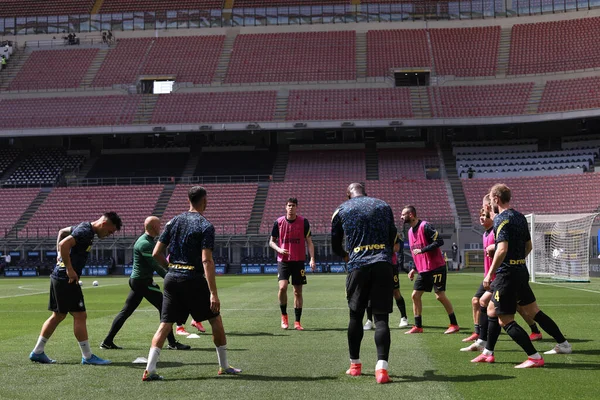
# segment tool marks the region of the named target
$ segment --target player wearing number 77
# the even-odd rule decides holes
[[[450,334],[458,332],[459,328],[452,305],[445,293],[447,272],[444,258],[440,249],[444,242],[432,225],[417,218],[417,212],[414,206],[408,205],[402,210],[401,219],[410,226],[408,232],[409,244],[415,265],[408,275],[411,280],[418,274],[414,284],[412,296],[415,324],[406,334],[422,333],[422,296],[424,292],[430,292],[434,290],[436,298],[444,307],[449,316],[450,324],[444,334]]]

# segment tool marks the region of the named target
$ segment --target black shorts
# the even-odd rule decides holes
[[[220,313],[214,313],[210,308],[210,292],[207,281],[201,273],[191,277],[168,272],[164,279],[164,288],[162,309],[161,316],[161,322],[170,323],[175,323],[186,320],[190,314],[195,321],[203,321],[216,317]]]
[[[399,266],[397,265],[393,265],[393,278],[394,284],[393,289],[400,289],[400,283],[399,270]]]
[[[492,300],[496,309],[496,313],[500,315],[514,315],[517,310],[517,305],[521,306],[525,306],[536,301],[535,296],[529,284],[529,274],[526,267],[517,267],[515,268],[504,268],[498,272],[491,286],[493,293]]]
[[[476,298],[480,298],[487,292],[491,292],[491,289],[490,291],[486,291],[483,286],[483,283],[481,283],[479,287],[474,296]]]
[[[364,266],[353,270],[348,273],[346,281],[346,295],[350,310],[354,311],[363,310],[368,306],[372,307],[373,314],[390,314],[393,310],[393,290],[394,282],[392,265],[385,262],[380,262],[373,264]]]
[[[305,273],[305,266],[304,261],[289,261],[287,262],[278,262],[278,281],[285,280],[289,281],[290,275],[292,285],[303,285],[307,284],[307,281]]]
[[[431,292],[433,288],[436,293],[446,291],[447,269],[445,265],[434,270],[429,271],[421,273],[419,273],[414,283],[414,290],[418,291]]]
[[[50,295],[49,299],[48,310],[63,314],[74,312],[85,312],[86,310],[82,290],[80,286],[77,282],[69,284],[67,280],[59,280],[51,277],[50,282]]]

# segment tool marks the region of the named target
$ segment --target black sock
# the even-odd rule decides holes
[[[541,310],[535,315],[534,319],[540,326],[543,330],[549,334],[555,339],[557,343],[563,343],[566,339],[561,332],[559,328],[555,322],[551,318],[545,314]]]
[[[375,328],[375,342],[377,350],[377,354],[378,360],[388,361],[391,342],[391,338],[389,326],[388,322],[389,320],[389,314],[378,314],[374,316]]]
[[[367,307],[366,311],[367,317],[368,320],[373,321],[372,308],[373,307]]]
[[[484,306],[480,308],[479,322],[480,330],[479,334],[479,338],[484,341],[487,341],[488,333],[488,327],[489,323],[488,321],[487,310]]]
[[[454,312],[450,313],[452,314],[448,314],[451,326],[452,325],[458,325],[456,317]]]
[[[401,318],[407,318],[406,307],[404,298],[401,295],[400,298],[396,300],[396,304],[401,314]]]
[[[358,311],[354,311],[350,310],[350,317],[348,327],[348,333],[347,333],[349,352],[350,359],[360,359],[360,351],[361,343],[364,333],[362,322],[365,310],[363,309]]]
[[[537,334],[541,333],[538,328],[537,324],[535,323],[531,325],[530,326],[531,332]]]
[[[301,317],[302,313],[302,308],[294,308],[295,314],[295,320],[296,322],[300,322]]]
[[[488,329],[487,342],[485,348],[488,350],[493,352],[499,336],[501,332],[501,328],[498,321],[497,317],[488,317]]]
[[[479,324],[475,324],[474,327],[474,333],[478,335],[480,334],[480,326]]]
[[[280,308],[282,316],[283,315],[287,315],[287,304],[280,304]]]
[[[537,352],[525,330],[518,325],[515,320],[504,327],[504,329],[509,336],[526,352],[528,356],[534,355]]]
[[[421,328],[422,328],[422,316],[415,316],[415,326]]]

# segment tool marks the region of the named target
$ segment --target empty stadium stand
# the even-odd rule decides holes
[[[204,151],[199,154],[199,161],[194,172],[194,176],[202,176],[206,182],[209,177],[214,177],[216,180],[219,175],[225,177],[233,182],[244,181],[258,181],[259,176],[268,176],[272,174],[275,157],[275,153],[267,151],[258,151]]]
[[[0,148],[0,176],[2,176],[18,157],[21,153],[21,149],[11,148]]]
[[[53,186],[64,172],[78,169],[86,158],[82,155],[68,155],[63,148],[40,148],[33,151],[27,157],[10,176],[4,183],[5,186],[25,186],[29,185],[44,186]]]
[[[33,52],[9,86],[8,90],[47,90],[52,89],[75,88],[79,87],[85,75],[98,52],[98,49],[70,49],[66,50],[38,50]]]
[[[296,90],[290,91],[289,98],[287,120],[299,120],[376,119],[410,117],[414,116],[412,108],[409,88],[385,88],[383,89],[337,89],[327,90]]]
[[[538,110],[540,113],[549,112],[579,110],[595,108],[600,108],[600,77],[591,77],[576,79],[549,81],[546,85]]]
[[[236,37],[228,70],[224,83],[276,82],[356,80],[356,69],[355,60],[356,46],[355,31],[343,31],[341,32],[307,32],[285,33],[251,34],[243,34]]]
[[[419,29],[408,29],[404,30],[379,30],[367,32],[367,53],[368,61],[367,66],[368,70],[367,75],[371,77],[383,76],[387,76],[393,68],[405,68],[422,67],[427,68],[431,67],[431,58],[428,46],[426,31]]]
[[[242,183],[238,184],[203,184],[207,192],[207,209],[203,215],[213,224],[217,235],[240,234],[246,234],[247,227],[258,186],[256,183]],[[187,192],[192,185],[177,185],[171,197],[161,220],[163,225],[176,215],[189,210],[189,205]]]
[[[88,173],[86,178],[90,179],[99,178],[137,178],[142,177],[146,178],[165,177],[180,177],[188,159],[189,153],[161,153],[159,148],[156,152],[140,154],[105,154],[100,156]]]
[[[171,123],[189,123],[235,121],[257,122],[274,120],[277,91],[263,91],[261,92],[219,92],[184,94],[170,94],[160,95],[152,117],[152,124]]]
[[[95,2],[94,0],[64,0],[50,1],[28,0],[4,0],[0,2],[0,16],[5,17],[45,16],[69,15],[84,14],[89,14]]]
[[[285,176],[285,182],[311,182],[324,181],[322,182],[339,181],[347,183],[358,181],[362,182],[366,180],[365,155],[364,150],[303,150],[299,151],[291,151]]]
[[[0,204],[3,204],[0,208],[0,238],[5,237],[8,232],[15,224],[28,207],[29,205],[35,198],[39,192],[39,189],[31,188],[10,189],[4,188],[0,190]]]
[[[401,150],[395,149],[378,149],[379,171],[379,178],[381,181],[392,180],[420,180],[426,178],[425,168],[429,166],[434,166],[439,167],[440,162],[437,154],[435,150],[423,149],[415,149],[410,148]]]
[[[534,83],[509,83],[507,84],[463,86],[433,87],[428,88],[429,97],[434,117],[470,117],[515,115],[524,114],[531,91]]]
[[[101,8],[100,9],[100,13],[117,13],[139,11],[157,11],[180,10],[197,10],[220,9],[223,5],[223,0],[172,0],[167,2],[152,0],[133,1],[111,0],[104,0]]]
[[[5,129],[62,127],[128,125],[132,124],[134,114],[142,96],[133,95],[108,96],[64,97],[6,99],[0,100],[0,107],[3,111],[0,115],[0,128]]]
[[[532,74],[585,69],[600,66],[600,18],[588,18],[526,24],[517,24],[513,26],[512,30],[509,65],[507,73],[511,75],[524,74]]]
[[[117,41],[116,47],[109,50],[104,61],[97,73],[93,81],[92,85],[98,87],[111,86],[117,84],[130,84],[134,83],[139,73],[142,64],[145,59],[150,46],[153,42],[153,38],[138,38],[134,39],[121,39]]]
[[[600,196],[600,174],[586,173],[588,174],[535,177],[507,178],[502,181],[511,188],[512,192],[511,206],[517,210],[525,214],[533,212],[550,214],[563,213],[575,213],[592,212],[598,208]],[[494,179],[469,179],[462,182],[473,224],[478,224],[478,218],[483,196],[488,193],[491,186],[498,181]]]
[[[123,228],[115,235],[130,236],[135,236],[143,233],[143,224],[146,217],[151,215],[163,187],[159,185],[147,185],[143,186],[106,186],[84,187],[62,187],[54,188],[26,225],[18,234],[20,238],[55,237],[59,229],[84,221],[93,221],[100,217],[104,212],[113,211],[117,212],[123,221]]]

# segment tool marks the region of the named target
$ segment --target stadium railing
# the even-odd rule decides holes
[[[138,185],[161,184],[194,184],[217,183],[243,183],[268,182],[272,180],[271,175],[235,175],[231,176],[203,176],[181,177],[118,177],[100,178],[66,179],[67,186],[100,186],[123,185]]]

